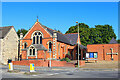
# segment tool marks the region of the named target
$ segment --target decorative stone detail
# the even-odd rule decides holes
[[[54,31],[53,36],[53,58],[56,59],[57,57],[57,52],[56,54],[57,50],[56,51],[57,47],[56,49],[57,46],[57,33],[58,32]]]

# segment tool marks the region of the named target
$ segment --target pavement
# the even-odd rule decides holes
[[[3,65],[1,66],[0,64],[0,72],[3,72],[1,73],[0,73],[2,76],[2,78],[118,78],[118,72],[117,68],[116,70],[109,70],[105,69],[97,70],[80,68],[78,69],[79,68],[64,67],[54,67],[50,68],[46,67],[35,67],[35,69],[36,73],[37,73],[39,74],[35,74],[29,75],[24,73],[27,72],[29,72],[29,66],[14,66],[15,71],[16,70],[20,70],[20,72],[14,73],[6,72],[8,71],[8,67],[7,65]]]

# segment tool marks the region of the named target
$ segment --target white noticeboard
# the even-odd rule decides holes
[[[86,53],[86,58],[89,58],[89,53]]]

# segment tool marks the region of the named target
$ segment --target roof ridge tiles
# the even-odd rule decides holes
[[[72,34],[79,34],[77,33],[68,33],[66,34],[63,35]]]

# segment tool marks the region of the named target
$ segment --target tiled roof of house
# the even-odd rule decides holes
[[[110,44],[117,44],[118,43],[114,38],[114,36],[109,43]]]
[[[9,31],[13,26],[9,26],[5,27],[0,27],[0,39],[3,39]]]

